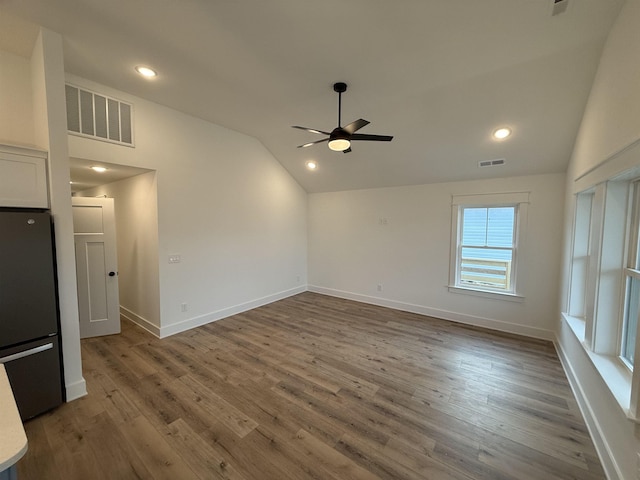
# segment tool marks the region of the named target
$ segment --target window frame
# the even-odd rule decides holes
[[[518,218],[518,205],[495,205],[489,206],[459,205],[459,215],[460,223],[458,233],[456,269],[455,283],[456,287],[477,289],[478,290],[511,294],[515,293],[515,269],[511,267],[517,263],[517,252],[516,237]],[[511,247],[504,247],[481,245],[474,245],[464,244],[465,224],[464,226],[465,211],[473,209],[486,209],[488,215],[490,209],[496,209],[499,208],[513,208],[513,227],[511,233]],[[505,271],[506,283],[510,288],[505,288],[493,287],[489,285],[483,286],[466,283],[463,279],[463,265],[465,261],[463,254],[464,249],[485,250],[498,250],[511,252],[511,258],[509,268]],[[489,226],[488,219],[485,231],[488,234]],[[467,257],[466,260],[475,260]]]
[[[628,302],[628,267],[640,265],[640,168],[630,170],[590,185],[575,189],[573,201],[574,215],[571,237],[569,284],[562,315],[564,320],[576,336],[604,382],[628,418],[640,425],[640,383],[634,380],[633,366],[622,357],[622,347],[624,323]],[[583,243],[589,241],[587,278],[577,282],[573,277],[584,271],[574,272],[575,256],[585,249],[575,246]],[[591,195],[591,208],[589,214],[589,228],[580,228],[577,216],[581,201],[587,195]],[[571,310],[571,298],[580,288],[584,288],[584,296],[587,300],[583,317],[575,316]],[[640,332],[636,332],[635,353],[640,352]],[[636,369],[640,369],[640,359],[637,355],[634,359]],[[630,275],[636,278],[635,272]]]
[[[626,347],[626,337],[628,329],[629,297],[633,280],[640,281],[640,178],[629,182],[629,200],[627,226],[627,232],[625,236],[625,254],[624,265],[622,266],[623,286],[621,303],[621,307],[622,314],[619,320],[618,331],[617,354],[618,358],[629,371],[633,372],[634,368],[633,363],[624,356]],[[634,357],[637,352],[637,339],[634,339]],[[636,318],[636,331],[637,333],[638,318]],[[640,307],[637,312],[640,314]]]
[[[529,192],[516,192],[512,193],[499,193],[468,195],[452,195],[451,243],[450,270],[448,290],[452,293],[459,293],[489,298],[520,302],[525,301],[522,293],[524,289],[521,275],[524,244],[527,213],[529,201]],[[463,212],[465,208],[499,208],[502,207],[514,207],[513,247],[509,248],[512,252],[510,286],[510,290],[464,284],[460,282],[462,243]]]
[[[566,304],[564,310],[568,315],[584,322],[587,315],[589,299],[588,293],[589,270],[593,264],[594,252],[594,244],[593,240],[594,232],[594,224],[593,220],[594,210],[594,189],[590,189],[575,195],[574,202],[575,207],[572,230],[573,238],[571,245],[569,288],[567,290]]]

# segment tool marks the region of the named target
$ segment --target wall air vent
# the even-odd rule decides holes
[[[553,0],[552,16],[555,16],[563,13],[566,12],[567,8],[568,8],[569,0]]]
[[[134,146],[133,139],[133,106],[129,104],[110,97],[68,84],[66,86],[67,127],[70,133],[76,135],[128,146]]]
[[[497,166],[505,164],[505,159],[493,159],[495,160],[490,160],[482,161],[478,162],[478,166],[481,167],[488,167]]]

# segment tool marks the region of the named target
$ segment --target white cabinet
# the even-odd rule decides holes
[[[0,145],[0,207],[24,207],[49,208],[47,181],[47,152],[21,147],[14,146]]]

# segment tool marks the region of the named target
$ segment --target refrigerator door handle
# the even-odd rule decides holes
[[[0,364],[8,363],[9,362],[29,356],[46,351],[53,348],[53,343],[49,343],[31,349],[14,354],[3,357],[0,357]]]

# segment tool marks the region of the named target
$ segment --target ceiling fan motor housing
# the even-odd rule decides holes
[[[347,89],[347,84],[343,82],[338,82],[333,85],[333,87],[334,91],[338,93],[344,93]]]
[[[351,138],[351,134],[340,127],[336,127],[331,133],[330,136],[330,140],[340,139],[344,139],[348,140]]]

